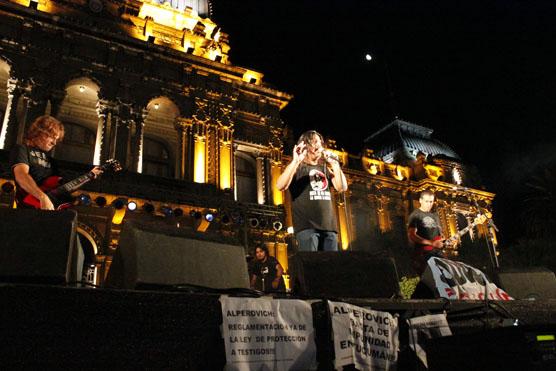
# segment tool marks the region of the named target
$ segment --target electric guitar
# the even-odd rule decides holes
[[[64,184],[60,185],[61,177],[57,176],[51,176],[45,179],[38,187],[45,192],[52,202],[56,210],[62,210],[71,206],[71,193],[78,189],[90,181],[95,178],[95,174],[91,171]],[[109,170],[115,173],[123,169],[117,160],[111,159],[107,161],[98,168],[104,172]],[[25,205],[40,209],[40,200],[29,194],[27,194],[22,201]]]
[[[437,250],[441,250],[442,254],[444,254],[449,250],[451,250],[452,246],[466,233],[477,225],[482,224],[487,220],[487,215],[480,214],[475,218],[473,222],[453,235],[443,241],[444,247],[439,249],[434,247],[430,245],[426,245],[422,247],[422,250],[428,251]],[[441,240],[443,238],[440,236],[436,236],[438,237],[433,238],[433,241]]]

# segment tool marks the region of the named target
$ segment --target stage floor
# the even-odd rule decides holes
[[[23,284],[0,284],[0,295],[2,302],[0,313],[2,340],[0,355],[3,364],[16,367],[97,368],[157,368],[202,370],[223,369],[225,362],[224,344],[220,332],[222,317],[218,294],[169,291],[149,291],[84,288]],[[469,301],[326,298],[400,315],[400,370],[420,369],[408,347],[407,326],[403,320],[420,315],[446,312],[449,324],[454,336],[430,343],[430,369],[444,370],[447,365],[452,369],[491,369],[517,365],[533,369],[556,365],[555,342],[539,344],[530,339],[538,334],[556,334],[556,300],[485,302]],[[319,366],[323,370],[332,369],[333,354],[325,301],[319,300],[312,304]]]

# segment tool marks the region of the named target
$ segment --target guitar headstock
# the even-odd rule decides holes
[[[113,172],[118,172],[122,170],[122,167],[118,160],[114,159],[109,159],[102,165],[99,167],[103,170],[101,171],[105,171],[109,170]]]
[[[488,220],[489,216],[484,214],[479,214],[474,220],[474,224],[477,225],[482,224]]]

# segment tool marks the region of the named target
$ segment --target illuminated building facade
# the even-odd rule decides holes
[[[228,35],[211,20],[211,5],[209,0],[7,0],[0,3],[0,87],[0,118],[1,204],[8,207],[13,203],[12,176],[7,163],[9,148],[22,141],[26,126],[40,115],[51,114],[65,123],[66,137],[54,152],[69,179],[110,158],[118,159],[126,171],[91,183],[78,192],[79,231],[89,253],[89,262],[96,266],[97,282],[101,282],[117,246],[121,222],[136,218],[163,220],[200,233],[210,233],[233,239],[249,249],[263,242],[287,269],[287,255],[293,240],[286,228],[292,225],[287,195],[276,190],[274,185],[283,167],[289,160],[284,144],[285,126],[279,113],[293,97],[266,84],[260,72],[233,65],[230,60]],[[446,231],[457,229],[458,214],[470,219],[473,213],[472,198],[488,209],[494,195],[480,190],[459,191],[452,188],[454,182],[472,186],[458,158],[446,153],[427,152],[431,147],[421,146],[428,160],[418,160],[381,152],[383,147],[369,140],[362,156],[354,156],[339,149],[329,140],[346,167],[350,191],[337,197],[341,249],[372,249],[377,238],[392,231],[405,235],[405,219],[416,203],[416,193],[425,188],[439,189],[440,207]],[[427,131],[415,124],[391,124]],[[133,211],[130,202],[138,207]]]

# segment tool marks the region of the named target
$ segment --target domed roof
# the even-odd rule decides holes
[[[414,160],[419,152],[421,152],[428,156],[444,156],[454,160],[460,160],[459,155],[451,148],[447,145],[431,137],[433,130],[422,126],[401,120],[397,119],[370,136],[365,141],[365,147],[373,150],[374,155],[379,158],[388,163],[397,162],[402,162],[405,160]]]

